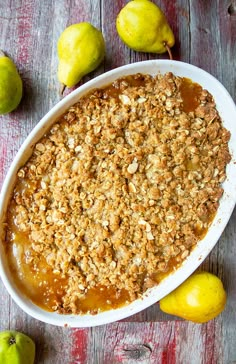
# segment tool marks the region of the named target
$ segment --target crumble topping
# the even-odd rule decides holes
[[[57,278],[66,280],[65,293],[56,299],[51,309],[60,313],[82,313],[80,302],[90,290],[98,287],[112,287],[117,297],[125,290],[128,294],[125,300],[133,301],[158,282],[158,277],[169,272],[183,262],[196,244],[205,234],[217,210],[223,191],[221,184],[226,178],[225,166],[230,160],[228,145],[230,134],[223,126],[212,96],[198,85],[194,101],[195,107],[191,112],[191,99],[187,104],[180,92],[187,80],[169,73],[153,77],[139,74],[120,79],[104,89],[98,89],[83,97],[63,115],[44,137],[36,144],[30,159],[19,171],[8,215],[7,244],[21,244],[13,235],[22,234],[28,243],[26,252],[20,256],[23,262],[30,265],[34,271],[39,270],[43,258]]]

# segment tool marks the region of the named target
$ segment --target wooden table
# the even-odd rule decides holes
[[[128,364],[138,363],[173,364],[236,364],[236,258],[236,229],[235,225],[236,211],[234,211],[230,221],[219,241],[209,256],[202,265],[203,268],[216,274],[222,279],[228,294],[227,306],[223,314],[206,324],[201,325],[183,321],[161,313],[157,304],[126,320],[107,325],[89,329],[75,329],[55,327],[40,322],[28,316],[12,301],[1,282],[0,284],[0,330],[13,329],[25,332],[35,340],[37,347],[36,363],[70,364],[74,363],[103,364],[123,363]],[[167,58],[167,54],[163,55],[155,55],[133,52],[122,43],[117,34],[115,26],[116,16],[126,1],[120,0],[0,0],[0,46],[16,63],[24,83],[24,96],[19,108],[10,114],[0,117],[0,186],[12,160],[24,139],[45,113],[60,100],[57,76],[57,66],[58,62],[56,48],[59,35],[70,24],[87,20],[102,30],[106,41],[106,60],[95,72],[83,78],[82,83],[106,71],[128,63],[142,60]],[[172,27],[176,37],[176,44],[173,50],[174,59],[185,61],[200,67],[209,72],[221,81],[234,99],[236,95],[235,81],[236,77],[235,57],[236,53],[236,2],[227,0],[155,0],[165,13]]]

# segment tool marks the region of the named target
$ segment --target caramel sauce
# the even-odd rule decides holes
[[[30,242],[25,234],[17,233],[13,235],[12,240],[7,242],[7,246],[6,251],[10,269],[15,283],[20,291],[24,294],[34,303],[40,307],[48,311],[54,311],[54,309],[61,301],[67,288],[68,277],[64,278],[57,274],[53,273],[52,269],[46,262],[42,255],[36,266],[28,261],[29,257],[29,252]],[[79,309],[82,313],[102,311],[108,310],[112,308],[117,308],[129,302],[129,295],[126,290],[122,290],[119,292],[113,287],[98,286],[98,287],[89,289],[83,298],[76,303]]]
[[[105,311],[111,309],[115,309],[124,305],[130,301],[130,297],[127,291],[123,289],[118,292],[114,287],[97,286],[97,287],[89,289],[84,298],[77,301],[77,305],[80,310],[85,313],[87,312],[96,313],[99,311]]]
[[[165,271],[154,273],[153,274],[151,277],[153,280],[154,281],[158,284],[171,273],[178,268],[180,264],[176,259],[177,258],[173,258],[169,259],[168,263],[167,263]]]
[[[27,233],[20,232],[14,219],[14,204],[11,204],[8,214],[8,228],[11,233],[8,232],[5,247],[6,255],[13,278],[19,290],[29,298],[37,305],[46,310],[51,311],[54,306],[59,302],[65,293],[68,278],[61,278],[58,274],[54,274],[52,268],[47,263],[44,257],[40,254],[40,259],[32,255],[34,253],[31,247],[31,243]]]
[[[194,163],[190,160],[188,160],[185,164],[187,170],[190,171],[194,171],[198,170],[199,167],[199,163]]]
[[[202,87],[198,84],[192,81],[191,79],[183,77],[179,90],[183,101],[182,106],[182,110],[187,113],[195,110],[199,106],[200,102],[199,98],[202,91]],[[113,97],[118,99],[123,89],[128,86],[135,87],[145,87],[145,79],[142,74],[136,74],[138,75],[124,77],[103,88],[103,98]]]
[[[199,239],[200,240],[202,240],[205,236],[207,234],[208,228],[200,226],[195,226],[194,232],[195,234]],[[215,212],[213,213],[212,213],[206,216],[205,221],[209,226],[213,221],[215,217],[216,213],[217,212]]]
[[[52,269],[48,266],[43,257],[37,265],[37,268],[28,264],[22,260],[19,265],[20,258],[15,257],[16,251],[16,244],[12,244],[12,249],[8,256],[9,261],[10,265],[10,269],[13,275],[14,280],[19,290],[25,295],[34,303],[38,306],[48,311],[53,311],[53,308],[57,306],[60,302],[65,293],[67,285],[67,278],[63,278],[53,273]]]
[[[190,79],[186,78],[182,78],[182,82],[179,89],[180,89],[180,93],[183,100],[182,109],[186,113],[194,111],[199,105],[200,103],[199,98],[201,94],[202,90],[202,88],[199,84],[195,83]]]
[[[21,240],[21,245],[14,243],[10,244],[10,246],[7,250],[7,256],[11,272],[15,283],[20,291],[24,294],[34,303],[38,306],[48,311],[52,312],[61,302],[67,288],[68,277],[62,278],[60,275],[54,274],[50,266],[46,262],[42,256],[36,267],[33,264],[27,263],[27,253],[28,243],[24,243],[28,240],[26,238],[17,236],[17,241]],[[130,300],[128,292],[125,290],[121,290],[118,294],[114,287],[109,287],[99,286],[88,290],[83,299],[81,299],[76,302],[77,306],[81,313],[85,313],[89,312],[94,313],[107,310],[125,305]],[[20,252],[21,248],[24,252],[22,257]]]
[[[67,288],[68,277],[62,277],[58,274],[55,274],[42,255],[40,256],[40,260],[36,258],[36,261],[30,257],[32,252],[31,243],[27,234],[20,232],[14,220],[11,216],[14,216],[14,207],[12,204],[8,214],[8,223],[10,234],[7,236],[5,248],[7,258],[12,275],[18,289],[34,303],[40,307],[48,311],[54,311],[56,306],[60,304]],[[126,304],[130,299],[128,292],[124,290],[117,291],[114,287],[97,286],[88,290],[84,297],[76,303],[81,313],[104,311],[113,308],[117,308]]]
[[[138,74],[136,75],[123,77],[113,82],[112,84],[108,85],[102,89],[103,91],[103,97],[105,98],[112,97],[118,99],[119,99],[119,95],[121,94],[122,90],[129,86],[134,87],[144,87],[145,85],[145,79],[143,75],[142,74]]]

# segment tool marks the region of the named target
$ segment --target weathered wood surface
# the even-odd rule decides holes
[[[26,315],[10,298],[2,283],[0,283],[0,330],[9,329],[17,329],[29,334],[37,343],[37,354],[36,363],[61,363],[102,364],[119,363],[132,364],[140,362],[144,363],[191,364],[236,364],[236,258],[236,229],[235,225],[236,211],[234,211],[228,226],[213,251],[201,267],[220,275],[228,293],[228,304],[222,315],[207,324],[201,325],[181,321],[160,312],[157,304],[125,321],[90,329],[78,329],[60,328],[44,324]],[[166,58],[167,55],[155,55],[143,54],[131,51],[121,43],[117,35],[115,27],[115,18],[126,0],[0,0],[0,46],[16,63],[24,83],[24,97],[18,110],[6,116],[0,116],[0,186],[12,160],[24,139],[41,118],[60,98],[58,93],[56,44],[60,34],[68,24],[83,21],[89,21],[102,30],[106,41],[107,53],[105,61],[95,72],[84,78],[82,82],[113,68],[135,61],[156,58]],[[174,58],[199,66],[212,74],[222,82],[235,100],[236,96],[235,82],[236,78],[235,56],[236,52],[236,2],[228,0],[154,0],[164,10],[176,36],[176,45],[173,50]]]

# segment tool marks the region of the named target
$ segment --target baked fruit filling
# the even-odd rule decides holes
[[[199,85],[188,79],[167,74],[154,76],[138,74],[119,79],[102,89],[97,89],[84,96],[62,116],[36,145],[29,160],[19,171],[7,214],[5,247],[9,265],[17,285],[33,302],[47,310],[60,313],[91,314],[125,305],[142,296],[147,289],[158,284],[165,276],[179,267],[206,233],[216,213],[223,192],[222,183],[226,177],[226,166],[230,159],[228,144],[230,133],[223,126],[212,96]]]

